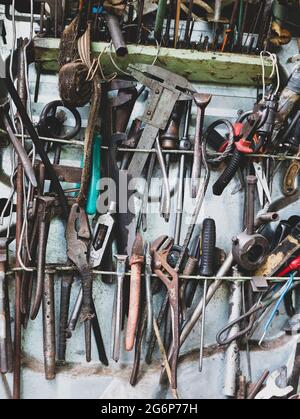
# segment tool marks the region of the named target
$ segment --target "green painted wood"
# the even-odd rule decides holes
[[[211,52],[203,52],[188,50],[178,49],[160,48],[156,64],[185,77],[192,82],[218,83],[234,85],[242,85],[249,86],[256,85],[258,81],[261,81],[261,64],[260,57],[238,54]],[[125,57],[121,58],[116,56],[113,51],[110,52],[110,44],[106,43],[93,43],[92,48],[93,52],[97,57],[102,51],[101,64],[104,74],[108,75],[115,71],[121,74],[112,63],[111,56],[121,70],[125,71],[129,63],[138,63],[152,64],[157,54],[157,48],[153,46],[133,45],[128,46],[129,54]],[[58,65],[57,59],[60,39],[46,38],[34,38],[35,54],[35,60],[41,63],[42,69],[48,71],[58,71]],[[266,77],[270,76],[272,68],[270,61],[265,58],[266,72]]]

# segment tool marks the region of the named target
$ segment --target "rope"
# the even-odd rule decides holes
[[[260,56],[262,68],[262,77],[263,95],[263,99],[265,99],[266,95],[266,83],[265,70],[265,66],[264,57],[267,56],[271,60],[272,64],[272,72],[270,76],[271,80],[274,76],[276,72],[277,80],[277,85],[274,93],[276,96],[280,88],[280,78],[278,62],[277,55],[269,52],[270,51],[261,51]]]

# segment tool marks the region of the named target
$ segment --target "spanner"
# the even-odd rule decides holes
[[[269,376],[266,381],[266,385],[265,388],[256,395],[255,399],[270,399],[274,397],[278,398],[282,398],[286,396],[293,391],[293,386],[279,387],[277,383],[282,373],[282,368],[279,368],[269,375]]]

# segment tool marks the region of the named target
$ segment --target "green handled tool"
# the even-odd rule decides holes
[[[101,177],[101,155],[102,137],[100,134],[96,134],[93,139],[92,158],[90,181],[89,187],[86,204],[86,213],[89,215],[95,215],[97,211],[97,201],[99,194],[98,182],[100,181]],[[83,166],[84,156],[82,156],[81,167]],[[81,185],[77,185],[78,189]]]
[[[86,206],[86,211],[88,215],[94,215],[97,211],[97,199],[99,195],[99,186],[98,184],[101,178],[101,156],[102,136],[98,134],[94,136],[92,154],[92,164],[91,169],[90,182],[87,199]]]

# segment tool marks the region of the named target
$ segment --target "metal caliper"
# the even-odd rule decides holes
[[[169,71],[156,66],[143,64],[128,65],[128,70],[134,78],[145,86],[150,90],[149,98],[143,115],[140,119],[145,125],[142,135],[137,145],[137,149],[142,150],[151,150],[155,144],[157,149],[159,132],[165,130],[172,114],[173,109],[177,101],[192,101],[195,90],[188,80]],[[127,214],[119,214],[120,218],[119,229],[121,230],[124,243],[122,250],[123,253],[130,254],[135,236],[136,229],[135,222],[135,214],[134,207],[131,212],[127,210]],[[148,159],[149,152],[135,152],[128,167],[127,176],[131,183],[128,195],[133,194]],[[128,203],[130,197],[128,196]]]

